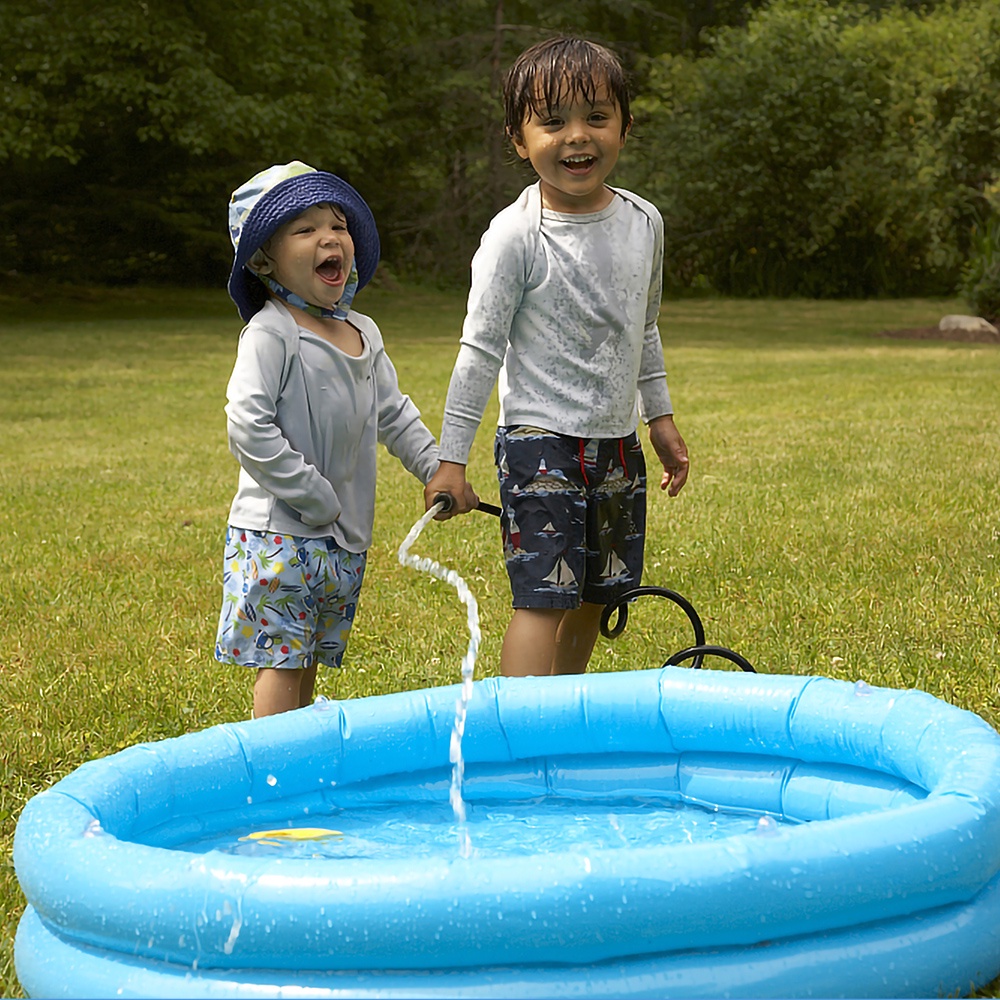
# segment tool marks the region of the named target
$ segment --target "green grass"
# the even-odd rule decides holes
[[[662,323],[677,419],[692,454],[692,477],[681,497],[650,496],[646,582],[678,589],[700,610],[711,642],[733,647],[766,672],[818,674],[897,687],[919,687],[1000,725],[997,476],[1000,463],[997,398],[1000,350],[992,346],[878,339],[880,329],[928,325],[962,305],[952,302],[686,301],[665,304]],[[217,665],[211,656],[220,592],[221,539],[237,470],[224,442],[224,392],[239,331],[235,313],[223,295],[140,291],[21,301],[1,294],[0,367],[0,668],[7,719],[0,754],[0,908],[3,914],[0,991],[18,997],[11,946],[23,903],[9,856],[16,819],[26,800],[85,761],[129,746],[248,716],[251,682],[247,673]],[[349,697],[456,681],[467,640],[464,611],[450,587],[397,565],[396,548],[422,508],[420,487],[383,454],[376,537],[345,670],[319,678],[327,696]],[[404,386],[436,432],[462,317],[461,298],[427,291],[366,291],[360,304],[382,327]],[[477,676],[494,675],[510,602],[493,518],[477,515],[429,527],[413,550],[459,570],[479,599],[484,636]],[[624,636],[598,645],[593,670],[653,668],[690,641],[686,620],[673,606],[647,599],[634,605]],[[489,428],[478,437],[470,473],[484,499],[496,499]],[[1000,997],[1000,980],[982,995]]]

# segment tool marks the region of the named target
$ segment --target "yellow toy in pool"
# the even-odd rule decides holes
[[[281,846],[285,843],[304,841],[319,841],[343,836],[342,831],[322,828],[287,828],[272,830],[258,831],[239,838],[240,841],[256,841],[271,846]]]

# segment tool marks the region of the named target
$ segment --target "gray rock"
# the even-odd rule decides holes
[[[996,335],[1000,332],[995,326],[981,317],[962,315],[946,315],[939,321],[939,329],[943,331],[950,330],[961,330],[980,333],[989,333]]]

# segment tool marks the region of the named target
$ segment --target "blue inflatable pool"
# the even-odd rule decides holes
[[[309,997],[808,996],[928,996],[966,994],[1000,974],[1000,736],[978,717],[917,691],[876,689],[823,679],[664,668],[660,670],[476,683],[463,742],[469,822],[482,810],[482,833],[502,822],[513,824],[499,840],[461,857],[447,811],[456,687],[318,704],[296,712],[136,747],[86,765],[30,801],[19,820],[13,856],[28,904],[16,940],[16,968],[25,990],[34,997]],[[591,841],[575,832],[576,819],[611,833]],[[531,817],[560,803],[546,835]],[[379,835],[382,811],[402,809],[398,817]],[[294,831],[295,851],[286,851],[282,831]],[[438,841],[425,832],[437,822],[447,835]]]

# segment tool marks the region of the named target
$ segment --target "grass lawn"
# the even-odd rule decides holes
[[[818,674],[894,687],[918,687],[1000,725],[1000,523],[998,512],[1000,347],[873,337],[882,329],[927,326],[963,304],[938,301],[846,302],[685,300],[664,305],[662,323],[677,421],[692,454],[692,477],[680,498],[650,494],[646,582],[672,588],[690,598],[705,622],[708,642],[734,647],[764,672]],[[237,468],[226,447],[222,406],[240,323],[224,295],[132,292],[34,304],[2,299],[0,388],[0,675],[7,719],[0,751],[0,911],[3,919],[0,994],[22,996],[13,971],[12,942],[23,904],[10,858],[15,822],[26,800],[91,757],[249,715],[251,676],[212,660],[220,587],[221,541]],[[319,691],[333,698],[456,682],[467,639],[464,609],[450,587],[397,565],[395,550],[422,509],[421,487],[383,453],[376,533],[358,617],[343,672],[321,676]],[[379,321],[403,383],[436,433],[462,317],[462,298],[430,292],[365,291],[358,305]],[[476,674],[495,675],[509,604],[495,518],[476,514],[429,527],[413,549],[459,571],[478,597],[484,638]],[[599,643],[592,670],[653,668],[692,640],[680,609],[649,598],[634,605],[623,637]],[[496,501],[489,425],[478,436],[470,475],[484,499]],[[981,995],[1000,997],[1000,979]]]

